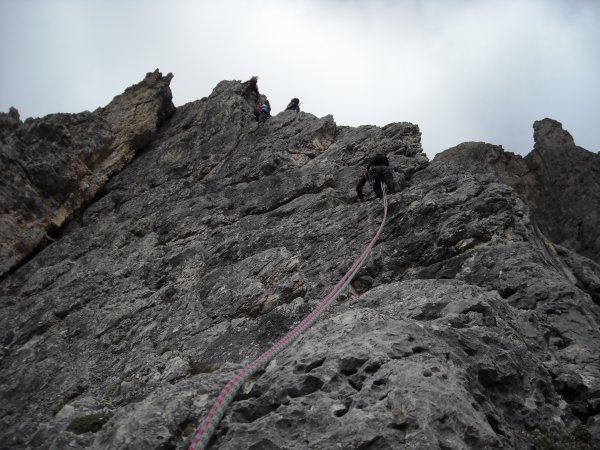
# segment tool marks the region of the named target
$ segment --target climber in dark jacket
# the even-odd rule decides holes
[[[389,166],[389,161],[385,155],[381,154],[375,154],[370,160],[364,173],[361,177],[357,186],[356,187],[356,191],[359,199],[363,200],[363,195],[362,190],[367,181],[371,183],[374,191],[377,198],[383,198],[383,193],[381,182],[385,183],[387,193],[394,194],[397,189],[397,182],[394,180],[393,171]]]
[[[298,98],[292,98],[285,110],[293,110],[297,112],[300,112],[299,102],[300,104],[300,102]]]

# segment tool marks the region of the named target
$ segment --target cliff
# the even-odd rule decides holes
[[[0,244],[0,276],[52,241],[53,235],[96,195],[110,177],[119,172],[134,156],[136,151],[148,144],[155,137],[158,126],[174,111],[169,83],[172,75],[163,76],[156,71],[147,74],[144,80],[115,98],[110,104],[91,113],[50,115],[42,119],[29,119],[23,124],[16,109],[12,108],[8,114],[0,113],[0,138],[2,145],[0,168],[3,175],[0,191],[2,197],[0,231],[3,238]]]
[[[503,151],[501,147],[483,143],[465,143],[441,153],[434,159],[457,164],[473,173],[487,173],[494,174],[503,182],[514,188],[531,209],[533,220],[553,242],[586,256],[596,262],[600,262],[600,233],[597,225],[600,221],[600,155],[588,151],[576,145],[571,135],[563,129],[560,123],[550,118],[534,122],[534,150],[524,157]]]
[[[357,202],[354,188],[370,155],[377,150],[386,153],[404,189],[390,197],[389,219],[372,254],[346,293],[310,331],[244,386],[222,421],[210,448],[228,449],[591,448],[600,446],[600,315],[597,213],[598,156],[579,148],[553,121],[536,122],[536,148],[525,159],[488,144],[466,143],[429,161],[421,151],[419,127],[407,122],[354,128],[338,126],[332,117],[284,111],[257,125],[242,82],[222,81],[207,98],[173,108],[169,80],[157,71],[95,113],[53,115],[21,122],[15,110],[0,117],[1,163],[8,176],[2,181],[2,275],[0,291],[0,448],[184,448],[221,388],[236,371],[292,328],[326,295],[371,238],[382,217],[382,204],[366,191],[367,202]]]

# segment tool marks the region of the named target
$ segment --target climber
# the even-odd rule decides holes
[[[260,95],[257,84],[258,78],[257,76],[252,76],[251,79],[243,83],[242,82],[243,90],[242,95],[249,103],[254,104],[258,103],[260,99]]]
[[[271,109],[269,101],[265,98],[264,101],[259,103],[255,111],[255,116],[257,116],[257,121],[261,123],[265,122],[268,117],[269,119]]]
[[[300,102],[298,98],[292,98],[285,110],[293,110],[297,112],[300,112],[299,102],[300,104]]]
[[[255,108],[254,111],[254,115],[257,122],[259,122],[262,108],[262,104],[260,103],[258,103]]]
[[[381,154],[376,154],[371,158],[363,175],[362,175],[356,188],[358,198],[362,200],[363,196],[362,190],[367,181],[372,185],[377,198],[381,198],[383,194],[381,183],[385,183],[386,187],[386,192],[392,194],[399,190],[398,184],[394,179],[393,170],[389,166],[389,161],[385,155]]]

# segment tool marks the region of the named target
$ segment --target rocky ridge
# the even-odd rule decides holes
[[[15,175],[1,184],[3,199],[2,277],[0,293],[0,448],[185,448],[194,429],[231,375],[295,325],[333,286],[374,233],[382,214],[378,201],[356,202],[354,187],[368,157],[376,149],[387,154],[405,188],[390,197],[390,216],[379,243],[349,290],[303,338],[244,386],[220,426],[211,447],[224,449],[593,448],[600,444],[600,332],[598,231],[594,228],[598,156],[575,146],[570,136],[549,119],[535,123],[535,150],[523,159],[486,143],[466,143],[442,153],[430,163],[422,152],[418,126],[406,122],[354,128],[338,126],[332,117],[284,111],[257,125],[240,81],[222,81],[208,97],[174,109],[168,85],[171,77],[155,72],[104,108],[81,115],[54,115],[21,123],[15,110],[0,117],[1,161]],[[81,187],[84,177],[96,180],[91,191]],[[56,220],[65,203],[73,206]]]
[[[552,119],[545,119],[534,122],[534,150],[524,157],[503,151],[502,147],[483,143],[465,143],[441,153],[435,159],[439,161],[451,162],[466,168],[473,173],[493,173],[503,182],[514,188],[531,209],[533,220],[553,242],[570,249],[600,263],[600,235],[597,224],[600,223],[600,155],[588,151],[576,145],[571,135],[562,128],[562,124]]]
[[[23,124],[16,109],[12,108],[8,113],[0,113],[0,141],[2,145],[0,171],[4,174],[0,183],[1,206],[0,234],[4,237],[0,243],[0,276],[23,261],[36,250],[43,247],[53,240],[52,236],[82,208],[90,202],[110,177],[119,172],[134,156],[136,151],[148,144],[155,137],[157,129],[174,110],[169,84],[172,74],[163,77],[158,71],[147,74],[144,80],[115,98],[110,104],[91,113],[87,111],[79,114],[54,114],[41,119],[28,119]]]

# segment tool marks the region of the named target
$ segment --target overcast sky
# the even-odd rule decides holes
[[[176,107],[208,95],[221,79],[245,80],[258,74],[260,92],[268,95],[274,113],[284,109],[291,97],[300,97],[302,109],[319,117],[332,113],[338,125],[384,124],[405,121],[420,125],[424,150],[429,156],[465,141],[484,141],[502,146],[509,151],[526,155],[533,147],[532,123],[547,116],[562,122],[577,144],[596,153],[600,148],[600,1],[596,0],[345,0],[213,0],[0,0],[0,111],[16,106],[23,119],[58,112],[78,112],[106,105],[116,95],[154,69],[175,74],[171,84]]]

